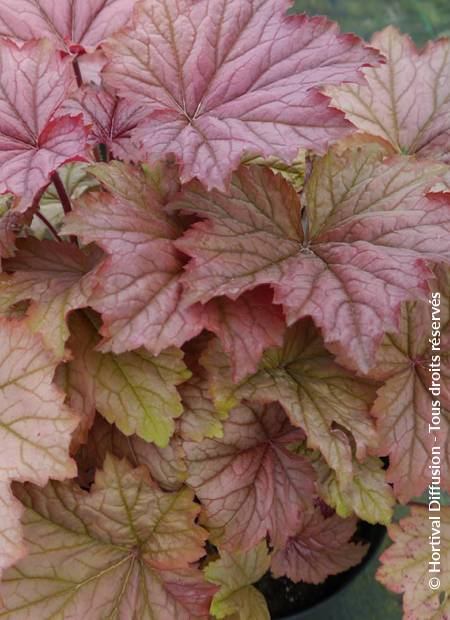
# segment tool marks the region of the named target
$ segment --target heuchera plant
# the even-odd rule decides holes
[[[370,46],[322,17],[286,16],[290,1],[253,0],[0,0],[0,249],[3,271],[0,277],[0,519],[1,618],[15,620],[82,619],[152,620],[269,619],[264,596],[253,586],[266,572],[313,584],[359,563],[368,549],[355,535],[358,520],[390,524],[395,501],[406,503],[426,489],[430,481],[432,395],[430,391],[430,292],[441,292],[441,389],[442,488],[450,491],[450,191],[450,43],[442,38],[419,52],[409,38],[390,27],[375,36]],[[395,592],[404,592],[405,619],[420,620],[447,618],[450,614],[450,508],[442,507],[442,590],[428,589],[429,523],[425,508],[416,505],[409,517],[389,528],[394,544],[383,554],[379,579]]]

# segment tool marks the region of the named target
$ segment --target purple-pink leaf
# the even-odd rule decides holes
[[[385,151],[377,142],[356,148],[351,143],[341,153],[341,147],[331,149],[327,156],[317,162],[304,193],[306,208],[306,234],[302,229],[300,221],[300,204],[295,190],[281,177],[259,167],[241,167],[233,178],[230,196],[215,190],[208,194],[196,180],[186,186],[171,208],[195,213],[206,220],[193,225],[176,246],[191,257],[184,280],[187,302],[205,302],[221,294],[235,299],[244,292],[261,284],[271,284],[275,292],[274,301],[283,305],[289,325],[309,314],[322,330],[326,342],[338,345],[342,358],[348,357],[365,373],[372,366],[375,352],[384,332],[398,328],[400,304],[404,299],[425,298],[431,273],[424,261],[450,261],[450,194],[425,195],[442,166],[408,159],[400,156],[384,160]]]
[[[384,138],[399,152],[449,160],[450,120],[450,67],[449,63],[450,43],[445,37],[429,44],[420,52],[409,36],[403,35],[395,28],[391,26],[373,36],[372,45],[380,50],[386,58],[386,64],[363,69],[366,82],[359,85],[345,84],[326,88],[326,93],[332,97],[333,105],[344,112],[347,118],[361,131]]]
[[[0,311],[4,312],[13,305],[22,301],[31,300],[31,304],[27,312],[27,323],[33,331],[42,334],[45,345],[61,358],[65,356],[65,343],[70,334],[66,321],[70,312],[76,309],[88,306],[90,297],[95,286],[94,268],[99,260],[98,248],[88,248],[82,251],[72,243],[61,243],[49,240],[40,241],[31,237],[17,241],[17,252],[15,256],[4,261],[4,268],[13,273],[0,275]]]
[[[294,536],[289,538],[284,548],[274,552],[272,559],[271,570],[275,577],[287,576],[294,582],[300,581],[317,584],[322,582],[330,575],[334,575],[360,563],[367,551],[367,545],[357,544],[349,541],[355,532],[357,520],[355,518],[343,519],[335,514],[327,518],[323,516],[320,509],[316,508],[304,513],[301,524]]]
[[[62,107],[62,113],[68,113],[73,115],[82,114],[86,124],[92,126],[89,141],[92,145],[104,144],[113,156],[122,160],[138,162],[141,158],[140,151],[131,139],[131,133],[139,121],[148,115],[142,103],[134,103],[117,97],[106,90],[93,85],[84,87],[75,92],[72,97]]]
[[[115,35],[104,47],[111,63],[106,67],[105,80],[122,96],[145,104],[151,117],[135,132],[152,162],[172,152],[181,163],[181,180],[185,182],[196,177],[206,186],[224,189],[245,151],[266,156],[275,155],[289,162],[293,161],[301,146],[323,152],[328,143],[351,131],[351,126],[337,110],[330,108],[328,98],[318,92],[319,86],[361,81],[360,67],[379,62],[380,56],[354,35],[342,35],[335,24],[322,17],[285,16],[291,2],[284,0],[276,5],[270,0],[200,0],[194,3],[184,0],[145,0],[137,6],[131,26]]]
[[[76,458],[79,471],[79,478],[83,487],[88,486],[93,482],[93,475],[96,470],[102,467],[107,454],[111,453],[118,458],[126,458],[134,466],[143,465],[147,467],[152,477],[164,490],[175,491],[181,488],[187,476],[186,465],[180,439],[174,436],[166,448],[161,448],[134,435],[127,437],[113,424],[109,424],[102,416],[98,415],[90,431],[87,443],[81,447]]]
[[[87,133],[80,116],[76,117],[66,116],[55,118],[58,110],[65,99],[74,79],[73,72],[68,59],[62,59],[47,39],[27,43],[20,47],[8,40],[0,41],[0,193],[12,192],[20,197],[19,210],[24,211],[30,206],[38,193],[48,184],[50,173],[65,162],[84,157]]]
[[[404,503],[425,491],[430,483],[430,461],[434,446],[438,443],[441,447],[440,464],[443,488],[450,491],[450,270],[441,266],[436,269],[437,281],[434,286],[433,303],[425,302],[407,303],[402,309],[399,333],[386,335],[377,354],[377,364],[370,374],[383,382],[373,408],[373,413],[377,418],[377,425],[380,438],[378,453],[383,456],[389,455],[389,467],[386,473],[387,481],[392,483],[396,497]],[[433,364],[439,371],[439,395],[431,393],[432,377],[430,370],[434,356],[438,355],[436,346],[440,347],[439,364],[435,356]],[[432,330],[439,325],[440,331],[439,339],[433,340]],[[430,431],[430,426],[439,426],[439,430]],[[439,425],[432,423],[438,419]]]
[[[248,550],[269,534],[274,547],[284,546],[288,536],[294,534],[299,524],[301,514],[314,492],[314,470],[306,459],[289,451],[286,445],[304,438],[303,432],[292,427],[281,407],[275,403],[268,406],[252,405],[245,403],[232,410],[228,419],[223,423],[223,439],[204,439],[201,443],[185,441],[184,445],[188,466],[188,483],[195,491],[204,509],[203,520],[216,544],[228,550]]]
[[[270,290],[261,287],[252,291],[248,291],[234,301],[226,297],[220,297],[212,300],[205,306],[205,328],[216,334],[221,341],[224,351],[229,354],[233,370],[233,379],[237,382],[256,370],[264,349],[282,344],[285,325],[283,314],[280,306],[272,304],[272,294]]]
[[[20,41],[26,41],[34,38],[49,37],[60,49],[77,51],[81,49],[93,50],[104,40],[128,22],[136,0],[2,0],[0,7],[0,36],[12,37]]]
[[[183,262],[173,242],[183,230],[176,219],[166,214],[150,181],[142,172],[117,163],[113,175],[101,178],[111,192],[92,192],[81,197],[78,201],[74,212],[67,220],[65,231],[79,235],[84,242],[96,242],[107,254],[98,272],[99,287],[91,299],[91,306],[101,313],[104,322],[101,332],[106,338],[101,350],[119,353],[144,346],[155,356],[169,346],[180,346],[203,329],[203,311],[200,305],[189,308],[182,307],[182,288],[180,280],[182,275]]]
[[[333,357],[325,347],[319,333],[308,318],[288,329],[282,347],[268,349],[264,354],[256,372],[237,384],[233,382],[228,358],[221,349],[217,338],[209,342],[200,359],[208,372],[211,393],[218,411],[224,415],[243,400],[261,403],[280,402],[293,424],[303,429],[307,436],[309,448],[318,448],[343,485],[347,484],[355,473],[352,463],[352,449],[358,460],[362,460],[369,450],[377,447],[377,437],[373,421],[369,413],[375,397],[376,383],[360,378],[337,364]]]

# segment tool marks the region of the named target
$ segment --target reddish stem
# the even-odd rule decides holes
[[[70,199],[67,193],[63,183],[57,171],[52,173],[51,178],[61,202],[65,214],[72,212],[72,207]]]
[[[75,74],[78,87],[81,87],[83,84],[83,80],[80,68],[77,57],[74,57],[73,62],[73,69]]]
[[[52,173],[51,178],[61,202],[64,212],[67,216],[72,210],[72,207],[70,198],[67,193],[63,183],[57,171]],[[77,236],[71,235],[69,240],[73,243],[77,245],[78,243]]]
[[[54,227],[48,219],[39,211],[38,210],[35,214],[47,227],[53,235],[57,241],[62,242],[62,240],[58,233]]]

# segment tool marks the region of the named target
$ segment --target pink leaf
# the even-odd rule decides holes
[[[183,0],[146,0],[138,5],[132,25],[115,36],[104,48],[111,61],[106,69],[105,80],[122,96],[145,104],[151,117],[136,133],[152,161],[173,152],[182,165],[181,178],[184,183],[196,176],[207,187],[225,188],[245,152],[253,152],[266,156],[275,155],[289,162],[293,161],[301,146],[323,152],[328,143],[351,131],[351,127],[336,110],[329,108],[327,98],[317,91],[321,85],[361,81],[359,70],[364,65],[377,62],[380,57],[353,35],[341,35],[336,25],[324,18],[284,15],[291,3],[285,0],[275,6],[271,0],[246,1],[236,0],[203,0],[193,3]]]
[[[300,225],[300,204],[294,189],[279,176],[259,167],[241,167],[234,176],[230,196],[216,191],[207,194],[198,182],[190,183],[171,207],[198,214],[207,220],[194,224],[176,246],[191,257],[184,280],[187,303],[206,302],[215,296],[226,295],[234,299],[244,292],[261,284],[271,284],[275,292],[274,301],[283,305],[289,325],[309,314],[322,330],[326,343],[333,343],[365,373],[373,364],[374,354],[384,332],[397,329],[400,303],[405,299],[424,298],[431,275],[424,260],[450,260],[450,196],[446,194],[425,195],[442,167],[399,157],[383,160],[384,151],[377,142],[357,148],[331,149],[327,156],[317,163],[305,191],[307,234],[306,238]]]
[[[275,577],[287,576],[294,582],[300,581],[317,584],[322,582],[330,575],[334,575],[350,568],[360,563],[367,551],[367,545],[357,544],[349,542],[355,532],[357,520],[355,518],[343,519],[335,514],[327,518],[323,516],[320,509],[315,508],[303,514],[302,523],[295,535],[290,537],[283,549],[276,551],[272,559],[271,570]]]
[[[22,539],[22,530],[20,521],[23,511],[22,504],[14,497],[10,488],[10,483],[6,481],[0,481],[0,521],[1,525],[0,530],[0,578],[1,578],[3,570],[11,566],[26,555],[26,547]]]
[[[193,487],[204,509],[204,521],[211,533],[214,541],[227,550],[248,550],[269,534],[273,545],[279,547],[285,543],[289,535],[294,533],[299,524],[300,516],[314,490],[314,471],[307,460],[288,451],[285,444],[303,438],[303,433],[292,427],[278,404],[263,406],[244,404],[231,411],[228,421],[223,422],[223,439],[206,439],[201,442],[185,442],[184,447],[188,464],[188,484]]]
[[[0,8],[0,36],[13,37],[20,41],[25,41],[35,38],[48,37],[61,49],[70,50],[71,46],[76,50],[81,49],[93,50],[104,40],[127,23],[129,19],[136,0],[2,0]]]
[[[264,354],[256,372],[237,384],[233,382],[228,358],[221,350],[217,339],[211,340],[199,360],[207,368],[211,394],[218,411],[223,414],[244,400],[261,403],[279,402],[287,413],[293,425],[301,428],[306,432],[309,448],[319,449],[328,463],[336,472],[339,481],[344,485],[348,484],[355,473],[352,463],[352,449],[358,460],[362,460],[370,449],[376,448],[378,443],[373,421],[369,415],[375,396],[376,385],[373,381],[358,377],[337,364],[325,347],[319,333],[309,319],[304,319],[286,331],[283,347],[267,349]]]
[[[205,306],[205,328],[215,333],[221,341],[224,351],[229,354],[233,369],[233,380],[239,382],[247,375],[255,371],[265,348],[282,345],[285,324],[281,307],[272,304],[272,294],[269,289],[259,288],[244,294],[235,301],[223,297],[212,300]]]
[[[435,364],[440,376],[440,397],[430,391],[431,383],[430,365],[436,352],[432,350],[431,336],[433,306],[427,302],[408,303],[402,310],[399,333],[386,335],[377,354],[377,365],[371,372],[372,376],[385,381],[384,385],[380,388],[373,409],[380,437],[379,455],[389,455],[389,467],[387,471],[387,480],[394,485],[394,493],[402,503],[406,503],[414,496],[419,496],[429,486],[431,473],[429,468],[435,436],[441,447],[441,463],[442,487],[450,491],[450,348],[448,344],[450,336],[450,270],[441,266],[436,271],[438,276],[435,290],[440,293],[440,303],[434,308],[434,320],[439,319],[441,351],[439,365]],[[439,425],[433,424],[432,414],[439,416]],[[439,426],[439,430],[430,432],[429,425]]]
[[[50,173],[65,162],[84,157],[87,132],[80,117],[55,117],[73,82],[73,73],[69,63],[62,59],[47,40],[33,41],[19,48],[11,41],[5,40],[0,42],[0,193],[11,192],[21,197],[18,209],[23,211],[30,207],[36,195],[48,184]]]
[[[152,477],[164,490],[175,491],[181,488],[186,478],[187,474],[181,442],[178,438],[173,437],[167,447],[161,448],[134,435],[127,437],[113,424],[109,424],[102,416],[98,415],[89,434],[87,443],[82,446],[77,456],[77,462],[79,470],[79,478],[82,482],[82,486],[89,486],[93,481],[93,473],[97,468],[102,468],[107,454],[110,453],[120,459],[127,458],[129,462],[135,466],[143,465],[147,467]]]
[[[87,306],[95,284],[94,269],[99,259],[98,248],[88,248],[84,252],[73,244],[46,240],[40,241],[31,237],[17,241],[17,252],[15,256],[4,261],[4,268],[15,273],[0,276],[0,310],[4,311],[20,301],[31,300],[32,302],[27,314],[27,323],[33,331],[41,334],[47,347],[52,350],[57,357],[63,358],[65,354],[65,343],[69,335],[69,330],[66,322],[69,314],[73,310]]]
[[[139,150],[131,139],[131,133],[139,121],[148,115],[142,103],[134,103],[116,97],[104,89],[94,86],[85,86],[74,93],[71,99],[63,105],[62,112],[74,115],[82,114],[87,125],[92,125],[90,141],[94,145],[100,143],[105,145],[114,157],[127,161],[139,161],[141,157]]]
[[[398,593],[403,593],[404,620],[447,620],[450,615],[450,601],[448,595],[450,588],[450,507],[442,505],[440,513],[430,513],[427,506],[412,506],[411,515],[388,527],[389,535],[393,543],[380,557],[382,565],[376,575],[377,579],[392,591]],[[440,574],[429,573],[432,552],[431,543],[432,528],[438,531],[434,533],[434,545],[440,549]],[[429,585],[430,577],[439,577],[440,585],[438,589],[432,589]],[[439,533],[439,541],[435,537]]]
[[[1,351],[0,378],[0,443],[2,448],[0,455],[0,548],[0,571],[23,554],[19,522],[21,511],[11,495],[9,484],[11,480],[30,481],[40,485],[45,485],[49,478],[60,479],[74,476],[77,470],[68,455],[71,434],[77,424],[77,418],[63,404],[63,395],[52,383],[57,361],[42,347],[41,339],[30,332],[23,323],[2,320],[0,327],[0,347]]]
[[[89,369],[89,355],[97,342],[96,334],[82,328],[83,325],[77,313],[73,313],[68,321],[71,333],[67,343],[67,348],[70,353],[70,359],[58,366],[55,375],[55,382],[66,395],[66,403],[79,415],[80,421],[76,430],[73,434],[70,453],[75,454],[81,444],[87,443],[89,432],[94,422],[96,410],[95,403],[95,379]]]
[[[79,235],[84,242],[95,242],[108,254],[97,272],[100,286],[91,299],[91,306],[101,313],[104,322],[101,332],[106,338],[101,350],[119,353],[145,346],[154,356],[172,345],[179,346],[199,333],[203,326],[203,311],[200,305],[189,308],[181,307],[182,290],[181,281],[183,262],[173,242],[181,232],[180,223],[166,214],[151,184],[142,172],[117,163],[114,174],[107,180],[111,193],[99,192],[86,194],[79,199],[74,211],[67,220],[65,231]]]
[[[384,138],[391,143],[398,152],[412,154],[417,153],[425,157],[435,156],[448,159],[449,155],[450,123],[450,74],[448,61],[450,50],[449,39],[442,38],[437,41],[428,43],[424,49],[419,52],[409,36],[403,35],[395,28],[391,26],[373,36],[372,44],[381,51],[388,61],[379,67],[362,69],[367,82],[360,85],[345,84],[326,88],[326,93],[332,97],[333,105],[344,112],[347,118],[361,131]]]

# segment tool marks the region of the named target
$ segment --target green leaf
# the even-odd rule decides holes
[[[264,596],[251,585],[257,581],[269,570],[271,558],[264,540],[255,547],[246,553],[229,553],[222,550],[220,559],[209,564],[205,570],[205,576],[208,581],[220,585],[220,589],[214,596],[211,607],[211,614],[220,620],[232,614],[237,614],[236,618],[240,620],[271,620]]]
[[[164,493],[153,483],[144,467],[134,469],[125,462],[109,456],[104,463],[104,471],[98,472],[90,494],[71,483],[50,483],[44,490],[31,486],[17,486],[15,492],[26,508],[22,522],[29,555],[6,573],[1,589],[4,606],[0,612],[0,617],[5,620],[60,620],[84,618],[91,620],[122,620],[134,618],[141,620],[191,620],[197,617],[206,620],[213,589],[204,582],[202,573],[190,565],[203,555],[206,532],[194,523],[199,510],[190,490],[184,488],[176,493]]]

